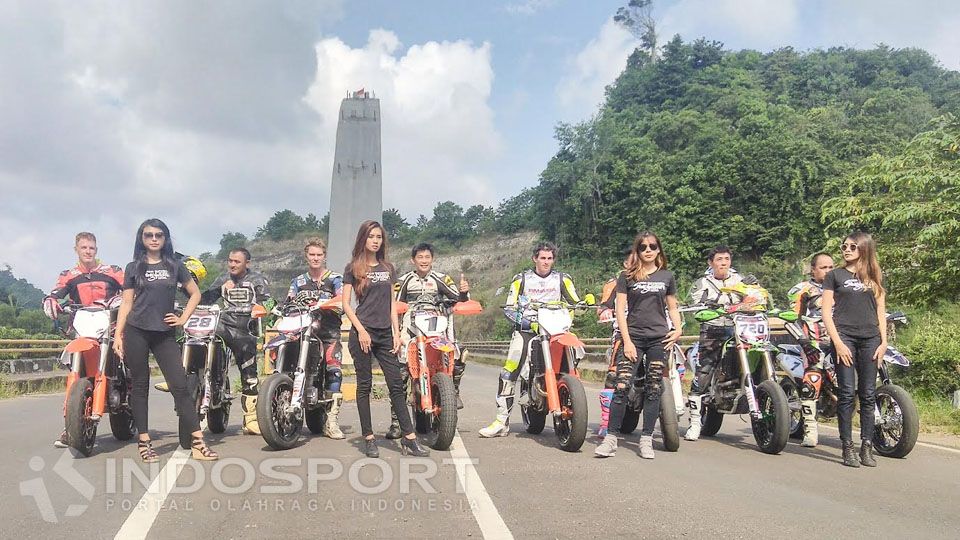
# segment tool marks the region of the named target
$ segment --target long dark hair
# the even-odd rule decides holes
[[[161,248],[161,257],[162,261],[172,275],[176,275],[177,264],[174,255],[174,250],[171,235],[169,229],[165,223],[159,219],[155,218],[151,218],[146,220],[140,225],[136,234],[133,256],[133,260],[135,263],[135,290],[138,294],[144,286],[145,274],[147,263],[147,255],[148,251],[143,241],[143,233],[145,228],[149,226],[161,229],[164,234],[164,242]]]
[[[649,231],[643,231],[636,236],[630,253],[624,265],[627,276],[635,281],[641,281],[646,280],[649,276],[644,270],[641,257],[640,246],[645,239],[652,238],[660,248],[655,261],[658,270],[662,270],[667,269],[667,258],[665,254],[664,247],[657,235]]]
[[[366,220],[360,226],[352,253],[351,271],[353,275],[356,289],[358,294],[362,295],[367,284],[366,276],[367,272],[366,242],[369,235],[374,229],[380,229],[382,236],[382,241],[379,249],[376,253],[376,258],[379,263],[383,263],[392,271],[393,267],[386,259],[387,247],[387,235],[385,230],[379,222],[372,220]]]
[[[878,261],[877,254],[876,244],[873,238],[869,233],[863,232],[854,232],[846,237],[845,240],[849,240],[856,244],[859,257],[855,264],[855,272],[860,280],[868,289],[872,289],[874,295],[877,299],[886,292],[882,284],[882,271]]]

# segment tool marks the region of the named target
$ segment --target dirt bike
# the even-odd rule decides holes
[[[63,356],[69,359],[71,370],[67,378],[65,409],[65,425],[68,445],[88,457],[94,448],[99,420],[109,412],[111,430],[116,440],[127,441],[137,432],[129,402],[132,380],[125,364],[119,360],[112,350],[117,310],[100,303],[91,306],[73,305],[66,306],[64,312],[73,315],[71,326],[76,337],[65,348]]]
[[[558,438],[561,450],[577,452],[584,442],[587,430],[588,410],[586,397],[577,366],[582,354],[584,343],[570,331],[572,320],[570,309],[584,309],[593,304],[591,295],[587,295],[586,301],[573,305],[562,301],[550,302],[533,302],[504,306],[507,310],[516,310],[517,321],[525,312],[530,313],[531,331],[536,333],[530,344],[530,356],[527,364],[528,376],[520,378],[520,396],[521,414],[527,433],[538,434],[544,429],[547,413],[552,415],[555,434]]]
[[[684,410],[682,394],[681,377],[678,367],[683,367],[685,359],[683,351],[677,343],[668,349],[668,365],[664,369],[661,397],[660,428],[663,435],[664,446],[667,451],[673,452],[678,450],[680,445],[679,424],[679,419]],[[645,397],[644,384],[646,376],[645,370],[641,367],[631,386],[627,396],[627,405],[619,433],[626,435],[635,432],[642,414]]]
[[[878,369],[878,383],[876,391],[874,447],[878,454],[888,457],[901,458],[909,454],[915,446],[919,430],[919,415],[916,405],[909,392],[892,382],[888,365],[896,365],[906,369],[910,364],[909,359],[894,347],[888,346],[882,363]],[[803,381],[805,363],[803,349],[797,344],[784,344],[779,346],[778,361],[785,375],[779,383],[788,397],[792,414],[790,427],[791,437],[802,437],[804,429],[803,417],[800,405],[800,387]],[[817,405],[817,417],[827,419],[837,417],[839,389],[833,353],[820,351],[823,381]],[[818,317],[802,317],[802,322],[813,336],[822,319]],[[902,313],[887,314],[888,325],[906,324],[906,316]],[[788,325],[788,331],[797,339],[811,340],[805,334],[796,335],[796,328]],[[817,340],[812,340],[813,345],[820,350]]]
[[[733,336],[722,344],[720,365],[714,368],[702,397],[702,435],[713,436],[719,431],[725,414],[749,414],[756,443],[763,453],[778,454],[785,448],[789,436],[790,410],[786,395],[777,382],[772,354],[778,350],[771,343],[769,337],[769,317],[776,317],[786,321],[796,321],[797,315],[792,311],[767,310],[770,294],[757,284],[740,283],[733,287],[720,289],[724,293],[735,293],[743,300],[731,306],[705,305],[688,307],[683,311],[695,311],[695,319],[701,323],[726,318],[733,321]]]
[[[256,408],[258,424],[263,438],[271,448],[279,450],[290,449],[297,443],[304,422],[312,434],[318,434],[322,432],[331,399],[322,397],[326,370],[320,368],[322,353],[320,349],[320,340],[315,333],[320,321],[319,312],[323,310],[339,310],[342,304],[340,295],[326,300],[319,297],[320,291],[304,291],[299,294],[296,301],[274,310],[280,317],[275,326],[278,335],[267,343],[264,348],[273,366],[272,372],[260,386]],[[260,306],[255,306],[251,314],[252,318],[261,318],[268,312]],[[309,353],[311,349],[321,352],[312,363]]]
[[[452,324],[451,315],[474,315],[483,312],[479,302],[473,301],[459,302],[450,307],[446,304],[438,307],[433,297],[408,304],[398,301],[399,314],[410,312],[409,332],[414,336],[407,348],[407,366],[411,381],[412,415],[417,433],[428,434],[426,442],[432,449],[447,451],[456,433],[457,421],[457,395],[453,380],[455,344],[447,339],[448,325]]]
[[[230,365],[230,354],[223,341],[216,333],[222,311],[218,305],[198,305],[183,327],[182,362],[186,375],[188,391],[194,402],[202,427],[204,422],[211,433],[223,433],[228,425],[233,396],[231,392],[228,370]],[[190,448],[190,433],[181,432],[181,445],[185,448]]]

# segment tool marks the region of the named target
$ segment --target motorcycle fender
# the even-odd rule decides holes
[[[567,347],[581,348],[585,346],[583,342],[574,334],[568,332],[550,337],[551,344],[555,343],[559,343],[564,346]]]
[[[71,353],[80,353],[91,350],[98,346],[98,341],[91,338],[81,337],[73,340],[66,346],[65,351]]]
[[[889,363],[905,367],[909,367],[910,363],[909,359],[903,354],[892,346],[888,346],[886,351],[884,355],[884,360]]]
[[[264,347],[264,349],[271,349],[276,348],[285,343],[289,341],[283,334],[276,336],[269,341]]]
[[[785,353],[776,354],[778,363],[782,369],[796,379],[802,379],[804,374],[804,361],[802,356]]]

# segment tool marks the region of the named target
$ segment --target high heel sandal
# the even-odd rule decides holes
[[[216,452],[210,449],[205,443],[202,436],[198,437],[193,435],[191,447],[192,449],[192,456],[194,460],[209,461],[216,460],[220,457]]]
[[[152,440],[138,440],[138,449],[141,460],[145,463],[153,463],[159,461],[159,456],[152,447]]]

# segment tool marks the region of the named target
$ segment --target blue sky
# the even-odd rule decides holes
[[[0,226],[7,248],[0,260],[42,288],[73,261],[73,234],[88,229],[99,235],[102,259],[120,264],[130,258],[132,233],[144,218],[157,216],[169,223],[178,248],[190,254],[216,250],[222,233],[235,230],[250,235],[278,209],[321,215],[327,211],[338,105],[347,92],[364,86],[377,92],[383,111],[384,207],[397,207],[411,222],[441,201],[493,205],[534,183],[556,149],[553,134],[557,122],[580,122],[596,112],[605,88],[621,71],[636,41],[610,18],[625,1],[525,0],[466,1],[210,0],[64,2],[56,0],[5,0],[0,6],[0,202]],[[960,69],[960,2],[867,0],[659,0],[654,10],[663,42],[677,32],[688,41],[703,36],[724,42],[729,49],[750,48],[766,51],[788,44],[801,50],[838,45],[867,48],[883,42],[894,47],[917,46],[931,51],[950,69]]]

